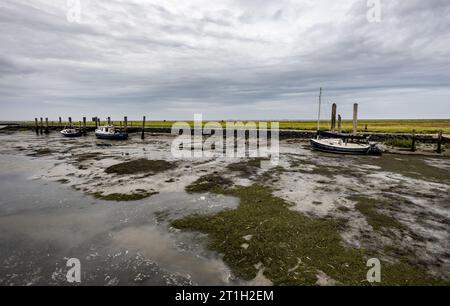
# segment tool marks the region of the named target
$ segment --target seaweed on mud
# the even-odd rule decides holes
[[[382,205],[381,200],[369,198],[364,196],[353,196],[348,199],[357,202],[355,209],[364,215],[368,223],[375,231],[379,231],[383,229],[387,229],[392,228],[400,230],[405,230],[406,228],[403,224],[396,219],[383,213],[380,213],[379,209],[380,209]]]
[[[171,222],[174,227],[182,230],[199,231],[209,235],[209,248],[223,254],[223,260],[231,268],[235,275],[245,280],[251,280],[258,274],[260,262],[264,270],[263,274],[276,285],[315,285],[320,270],[340,284],[367,285],[366,276],[367,270],[366,263],[369,256],[361,249],[344,248],[338,231],[343,225],[332,219],[322,219],[312,218],[290,209],[290,205],[282,199],[272,195],[272,190],[260,185],[230,187],[222,184],[215,184],[208,190],[216,193],[240,198],[240,205],[235,209],[229,209],[213,214],[194,214]],[[402,285],[435,284],[440,282],[428,275],[425,270],[410,265],[406,263],[391,264],[383,262],[383,285]],[[210,180],[202,178],[186,189],[204,191],[204,188],[197,188]],[[250,235],[251,239],[244,239]]]
[[[104,194],[100,192],[95,192],[97,193],[92,193],[91,195],[98,199],[108,201],[115,201],[119,202],[132,201],[136,201],[149,197],[153,195],[158,194],[158,192],[143,192],[127,194],[116,193],[108,194],[104,195]]]
[[[145,173],[154,175],[155,174],[176,168],[177,164],[173,162],[169,162],[164,160],[157,160],[139,159],[137,160],[129,161],[114,165],[109,167],[105,169],[105,172],[111,174],[117,174],[121,175],[132,174]]]
[[[229,164],[227,167],[228,170],[236,172],[239,172],[241,176],[246,177],[251,176],[256,174],[259,168],[260,170],[261,166],[261,162],[263,161],[267,161],[269,159],[265,158],[253,158],[251,159],[242,161],[235,163]]]
[[[211,174],[202,177],[192,184],[186,187],[186,191],[190,193],[214,192],[218,191],[223,190],[229,187],[233,184],[231,180],[227,178],[222,177],[216,174]]]
[[[42,148],[34,150],[34,153],[28,154],[28,156],[37,157],[41,156],[45,156],[49,155],[53,153],[49,148]]]

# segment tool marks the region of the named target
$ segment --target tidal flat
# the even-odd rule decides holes
[[[297,140],[280,140],[280,159],[278,164],[271,164],[264,159],[212,157],[192,159],[176,159],[171,153],[172,135],[149,135],[142,141],[137,134],[122,142],[97,141],[92,135],[75,139],[65,139],[54,133],[47,136],[38,136],[31,132],[0,133],[0,249],[0,285],[66,285],[67,258],[79,258],[82,265],[82,284],[115,285],[357,285],[368,285],[366,261],[370,258],[378,258],[382,263],[382,285],[450,284],[450,158],[443,158],[388,154],[381,156],[338,156],[312,151],[307,143]]]

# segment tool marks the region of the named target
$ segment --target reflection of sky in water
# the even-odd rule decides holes
[[[11,155],[0,155],[0,250],[0,285],[53,284],[65,284],[66,260],[72,257],[81,259],[83,284],[146,284],[153,285],[176,284],[199,284],[203,285],[228,283],[229,272],[218,256],[202,247],[206,239],[200,234],[182,233],[169,228],[167,220],[195,212],[211,212],[238,205],[236,199],[213,195],[191,195],[184,193],[169,193],[157,195],[140,201],[123,203],[100,201],[57,183],[47,182],[32,178],[52,163]]]

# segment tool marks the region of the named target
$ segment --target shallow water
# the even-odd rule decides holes
[[[161,285],[195,284],[204,285],[233,284],[230,273],[217,254],[206,251],[203,245],[205,240],[200,235],[177,232],[171,229],[165,220],[178,217],[195,212],[213,212],[227,207],[231,208],[237,206],[237,199],[212,195],[191,195],[184,193],[165,193],[144,200],[124,203],[100,201],[64,185],[37,179],[38,175],[46,170],[54,162],[20,156],[0,154],[0,250],[0,285],[27,285],[66,284],[67,258],[77,258],[81,261],[82,285],[128,284]],[[163,215],[163,219],[156,217]]]

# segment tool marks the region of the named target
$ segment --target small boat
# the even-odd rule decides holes
[[[332,153],[343,154],[373,154],[378,155],[382,154],[383,150],[378,144],[369,142],[369,137],[364,136],[340,134],[325,132],[320,130],[320,115],[321,109],[322,89],[321,87],[319,98],[319,112],[317,124],[317,137],[310,140],[311,147],[316,150]],[[352,143],[348,141],[352,139]]]
[[[331,153],[350,154],[369,154],[373,145],[369,144],[354,143],[348,142],[342,139],[310,139],[310,143],[313,149]]]
[[[60,131],[60,133],[65,137],[78,137],[82,136],[82,134],[80,130],[71,128],[66,128]]]
[[[96,129],[95,134],[98,139],[122,140],[126,140],[128,137],[128,133],[116,130],[114,126],[101,126]]]

